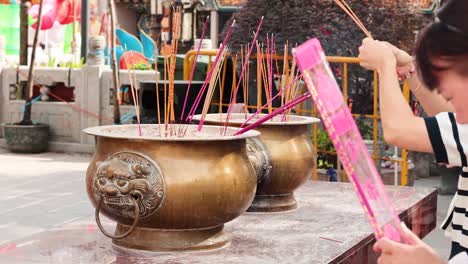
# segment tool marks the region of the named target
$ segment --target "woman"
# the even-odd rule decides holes
[[[412,68],[412,60],[409,55],[387,43],[369,39],[365,39],[360,49],[361,66],[367,69],[378,71],[380,84],[380,107],[385,140],[391,144],[414,151],[433,152],[438,162],[453,166],[463,167],[459,180],[458,190],[450,206],[447,218],[442,226],[452,241],[452,249],[450,258],[466,258],[463,263],[468,263],[468,221],[468,94],[468,0],[449,0],[437,14],[437,19],[423,31],[418,41],[416,49],[416,62],[417,74],[412,74],[409,80],[411,88],[425,109],[433,117],[423,118],[414,116],[400,90],[398,73],[402,73],[406,69]],[[375,249],[382,252],[379,263],[445,263],[426,245],[407,229],[403,228],[406,245],[395,243],[384,238],[376,244]]]

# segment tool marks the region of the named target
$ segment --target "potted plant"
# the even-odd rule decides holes
[[[370,154],[372,157],[374,154],[374,129],[371,125],[366,122],[365,117],[361,116],[360,116],[356,118],[355,118],[357,126],[358,126],[360,132]],[[383,142],[378,134],[376,139],[377,143],[377,156],[381,156],[383,155],[385,143]],[[378,161],[378,167],[380,167],[380,161]]]
[[[328,135],[325,130],[321,129],[317,131],[317,148],[322,151],[325,151],[325,153],[318,153],[317,158],[317,163],[318,175],[320,180],[327,180],[335,182],[338,181],[336,170],[337,164],[337,158],[336,154],[328,153],[329,152],[335,152],[334,147]]]
[[[39,32],[42,24],[42,19],[43,1],[41,0],[39,4],[39,8],[36,31],[35,33],[31,58],[29,71],[25,94],[26,96],[26,103],[23,118],[20,123],[3,124],[4,134],[8,149],[13,152],[28,153],[38,153],[46,151],[48,149],[49,135],[49,126],[46,124],[42,124],[33,122],[31,116],[33,83],[34,77],[34,64]]]
[[[342,179],[341,175],[337,175],[336,168],[337,170],[338,160],[336,154],[332,154],[336,152],[334,147],[328,135],[325,130],[319,129],[317,133],[317,148],[322,151],[325,151],[325,153],[319,153],[317,157],[317,168],[319,171],[319,178],[323,179],[324,178],[328,179],[331,181],[337,181],[338,179]],[[374,143],[373,139],[374,135],[372,126],[365,122],[365,119],[362,115],[354,119],[362,136],[371,156],[373,156]],[[378,151],[377,155],[381,157],[384,151],[384,142],[380,140],[380,137],[378,137]],[[376,163],[378,170],[380,165],[380,161]]]

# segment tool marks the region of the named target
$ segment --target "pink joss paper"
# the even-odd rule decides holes
[[[366,215],[369,220],[377,239],[384,237],[401,242],[400,231],[400,221],[380,176],[377,170],[348,107],[345,103],[340,89],[331,71],[322,48],[318,39],[312,39],[298,47],[293,51],[307,87],[317,108],[325,128],[342,162],[343,166],[353,185]]]

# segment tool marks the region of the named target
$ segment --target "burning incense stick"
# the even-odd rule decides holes
[[[175,121],[175,104],[174,100],[175,84],[174,85],[175,80],[175,76],[176,60],[177,60],[176,56],[178,48],[180,34],[180,30],[182,11],[181,7],[178,7],[177,10],[176,15],[177,19],[175,24],[176,28],[175,32],[176,36],[174,39],[174,47],[172,55],[172,70],[171,74],[172,78],[171,103],[172,112],[171,113],[171,122],[174,123]]]
[[[215,78],[211,78],[208,91],[205,100],[204,106],[203,108],[201,117],[198,128],[198,131],[202,131],[202,130],[207,113],[214,93],[216,83],[218,82],[220,75],[221,64],[222,65],[223,65],[225,57],[226,57],[227,50],[224,50],[219,63],[215,65],[214,74]]]
[[[289,56],[288,51],[289,51],[288,47],[288,43],[287,41],[284,47],[283,64],[283,72],[281,80],[283,81],[283,76],[286,76],[288,73],[289,62],[288,59]],[[281,96],[281,105],[284,105],[285,103],[286,95],[282,95],[284,96]],[[285,80],[286,82],[287,85],[287,80]],[[280,85],[283,86],[283,85],[284,84]]]
[[[134,98],[135,105],[136,105],[135,109],[136,113],[140,136],[142,136],[141,127],[140,111],[139,98],[139,84],[137,78],[135,66],[132,66],[133,74],[133,78],[135,93],[136,98]],[[135,61],[133,54],[133,51],[130,51],[132,61]],[[131,80],[130,83],[132,82]]]
[[[135,66],[129,64],[127,57],[128,56],[123,56],[125,61],[125,63],[127,66],[127,70],[130,86],[131,92],[133,99],[135,111],[137,118],[138,128],[139,132],[139,136],[142,136],[140,121],[139,111],[138,100],[137,102],[138,93],[134,88],[133,80],[131,72],[131,68]],[[132,62],[133,60],[133,53],[132,51],[128,51],[130,52],[132,57]],[[125,50],[127,50],[127,48],[125,45]]]
[[[193,117],[195,114],[202,97],[207,86],[212,77],[214,69],[214,66],[219,62],[221,54],[222,54],[224,49],[226,48],[226,44],[231,34],[235,24],[235,20],[234,20],[230,27],[220,48],[213,64],[213,65],[208,73],[204,83],[197,96],[195,100],[195,102],[192,106],[186,119],[186,122],[189,123],[192,121]]]
[[[289,76],[287,77],[288,81],[299,74],[299,72],[298,71],[296,75],[296,61],[293,57],[293,60]],[[292,88],[294,89],[289,89],[286,98],[286,102],[288,102],[293,99],[292,98],[296,97],[296,93],[297,91],[296,86],[297,88],[297,82],[296,85]],[[289,120],[289,118],[292,108],[284,113],[284,117],[285,121]]]
[[[223,94],[225,86],[226,81],[227,67],[227,63],[225,63],[223,67],[223,72],[220,85],[219,94],[220,101],[218,109],[219,112],[223,112],[222,111],[223,103],[222,105],[223,99]]]
[[[273,56],[275,60],[276,70],[276,75],[279,75],[280,73],[278,59],[276,49],[276,45],[274,41],[274,36],[272,33],[272,37],[273,51]]]
[[[250,77],[250,58],[246,58],[248,59],[247,66],[247,70],[245,81],[246,79],[246,86],[247,86],[246,90],[245,103],[244,101],[245,107],[245,112],[247,117],[248,110],[249,100]],[[247,50],[250,49],[250,43],[248,43],[247,46]]]
[[[232,99],[234,94],[235,89],[237,82],[237,71],[236,67],[233,67],[232,71],[233,81],[232,79],[231,90],[230,98],[229,102],[231,102]],[[233,65],[237,65],[238,59],[238,54],[236,54],[233,61]],[[236,99],[238,98],[234,98],[234,104],[236,103]]]
[[[269,53],[269,84],[270,100],[273,96],[273,88],[274,80],[273,67],[274,69],[273,60],[273,39],[269,40],[271,41],[269,50],[268,55]],[[271,102],[270,111],[271,112],[273,104]]]
[[[200,40],[194,60],[188,85],[184,101],[182,111],[180,118],[180,121],[181,123],[184,118],[184,116],[188,98],[194,74],[194,73],[196,66],[198,57],[200,53],[201,48],[204,38],[207,28],[209,21],[209,16],[208,16],[203,27],[202,34]]]
[[[257,50],[257,110],[259,110],[261,106],[262,100],[262,86],[261,63],[261,59],[260,48],[257,40],[256,44]]]
[[[158,70],[157,51],[157,48],[155,45],[154,50],[154,59],[155,69],[156,91],[157,109],[157,113],[158,125],[161,138],[162,136],[161,118],[160,111],[159,92],[159,85],[160,75],[159,71]]]
[[[267,71],[265,67],[265,61],[264,63],[265,57],[265,56],[263,52],[263,43],[262,45],[260,54],[261,58],[261,62],[260,60],[261,66],[262,75],[261,79],[263,80],[263,85],[265,93],[265,96],[268,101],[269,98],[269,87],[267,73],[266,73]]]
[[[234,133],[234,136],[240,135],[250,130],[254,129],[264,123],[272,119],[276,116],[291,108],[292,108],[301,103],[311,98],[310,92],[309,94],[308,92],[304,94],[295,99],[281,107],[277,109],[271,113],[267,115],[253,123],[241,129]]]
[[[353,20],[360,28],[366,35],[367,37],[372,38],[372,36],[368,30],[366,28],[361,21],[356,15],[345,1],[346,0],[334,0],[337,5],[347,14],[353,19]]]
[[[244,78],[243,82],[243,86],[244,106],[244,111],[246,115],[247,113],[247,101],[246,97],[247,93],[246,81],[244,80],[247,78]],[[241,63],[243,66],[244,62],[244,50],[242,44],[241,46]]]
[[[164,55],[164,119],[165,131],[165,135],[167,136],[168,121],[168,117],[167,100],[167,72],[168,74],[167,65],[167,56],[165,52]]]
[[[234,97],[231,102],[229,106],[227,114],[226,121],[223,134],[225,134],[227,130],[232,109],[232,107],[240,85],[240,82],[244,76],[246,68],[246,64],[245,63],[242,68],[238,83],[234,93]],[[264,17],[262,16],[255,35],[250,48],[247,55],[247,58],[250,58],[254,45],[255,44],[258,37],[259,32],[263,22]],[[249,61],[247,59],[246,63]]]

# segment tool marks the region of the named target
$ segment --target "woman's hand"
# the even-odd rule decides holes
[[[396,47],[390,43],[388,42],[381,42],[383,43],[389,47],[390,47],[396,59],[398,68],[399,67],[406,67],[413,66],[413,57],[406,52]]]
[[[422,241],[402,223],[402,238],[407,244],[403,244],[384,238],[378,241],[374,246],[374,251],[382,253],[378,260],[378,264],[427,264],[446,264],[447,262],[443,261],[435,252],[435,251]]]
[[[360,55],[359,53],[360,65],[368,70],[375,70],[380,73],[383,71],[392,69],[395,70],[397,65],[397,62],[395,56],[391,47],[383,42],[374,40],[369,38],[363,39],[362,45],[359,49]]]
[[[391,48],[396,60],[397,64],[397,73],[400,79],[401,80],[409,78],[415,71],[413,57],[406,52],[402,50],[387,42],[382,42],[386,45]]]

